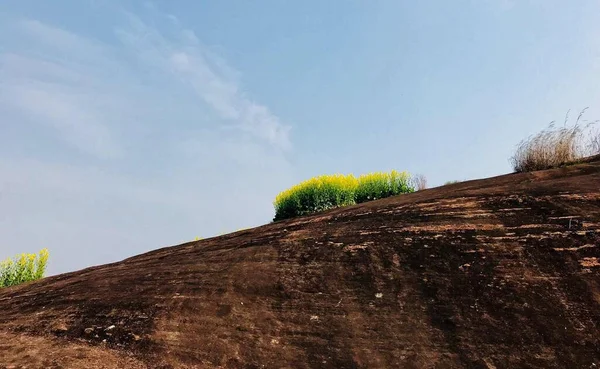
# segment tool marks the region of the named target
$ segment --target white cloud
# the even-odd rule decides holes
[[[102,122],[100,113],[91,108],[91,104],[86,102],[86,97],[77,94],[77,92],[58,85],[34,81],[16,83],[5,89],[0,88],[0,95],[3,101],[24,112],[34,119],[59,131],[64,139],[82,151],[90,153],[102,158],[112,158],[119,155],[119,150],[106,126]]]
[[[118,157],[121,150],[113,132],[115,118],[132,112],[131,106],[123,108],[123,102],[128,95],[115,88],[119,83],[129,85],[125,88],[134,88],[139,81],[132,79],[137,64],[142,64],[142,69],[169,79],[181,88],[187,86],[223,120],[222,125],[236,128],[280,149],[290,149],[289,127],[266,107],[247,98],[237,82],[237,73],[220,58],[202,45],[193,31],[181,27],[177,17],[169,15],[173,26],[167,37],[157,29],[150,27],[135,15],[128,14],[126,26],[119,28],[116,33],[125,46],[125,51],[34,20],[19,21],[10,32],[19,32],[26,41],[22,50],[0,54],[0,102],[32,117],[34,121],[53,127],[65,140],[81,150],[102,158]],[[140,104],[140,100],[149,96],[141,94],[133,104]],[[127,53],[133,53],[136,62],[127,59]]]
[[[195,33],[182,27],[178,19],[154,13],[155,17],[169,20],[167,28],[131,15],[116,33],[121,44],[109,44],[35,20],[28,20],[0,25],[0,43],[7,46],[0,50],[0,111],[2,131],[0,138],[0,256],[47,247],[52,251],[51,274],[117,260],[154,248],[266,222],[272,217],[272,198],[291,179],[292,169],[285,156],[284,149],[290,147],[289,128],[266,106],[250,100],[239,83],[239,73],[203,45]],[[114,29],[106,29],[107,39],[114,35]]]
[[[102,158],[113,158],[119,156],[120,150],[106,123],[109,116],[102,103],[108,99],[97,88],[98,75],[93,73],[94,69],[88,60],[93,60],[102,67],[106,67],[101,48],[65,31],[34,21],[22,21],[10,34],[21,36],[24,42],[21,50],[8,51],[0,55],[0,105],[18,114],[26,120],[54,129],[58,136],[81,151]],[[100,71],[104,68],[94,68]]]
[[[67,31],[48,25],[36,20],[29,19],[25,19],[18,22],[19,27],[39,41],[46,44],[51,45],[56,49],[66,51],[71,51],[76,50],[84,53],[83,56],[95,54],[102,49],[89,40]]]
[[[146,62],[150,61],[155,65],[171,71],[184,83],[189,84],[200,98],[212,107],[222,118],[233,121],[236,127],[270,143],[282,149],[288,149],[291,145],[289,137],[290,127],[282,123],[279,118],[266,107],[247,98],[235,81],[231,77],[231,70],[223,60],[217,57],[201,44],[194,32],[180,27],[179,22],[173,15],[169,16],[170,20],[177,26],[171,38],[149,27],[139,18],[129,13],[130,28],[126,30],[120,28],[117,33],[123,42],[137,52],[138,58]]]

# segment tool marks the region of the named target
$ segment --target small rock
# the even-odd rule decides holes
[[[111,330],[115,328],[115,325],[112,325],[108,327],[104,330],[107,331]]]
[[[52,332],[57,333],[64,333],[68,331],[68,327],[63,323],[61,323],[57,325],[52,329]]]
[[[311,321],[315,321],[319,320],[319,317],[316,315],[312,315],[310,318]]]
[[[85,334],[88,335],[92,333],[93,333],[94,329],[90,327],[88,329],[87,327],[84,331]]]
[[[375,296],[376,298],[381,299],[383,297],[383,293],[376,293]]]

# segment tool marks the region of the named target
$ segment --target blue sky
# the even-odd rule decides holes
[[[273,218],[272,201],[277,192],[313,175],[397,169],[424,174],[432,187],[448,180],[481,178],[510,172],[509,158],[519,140],[545,127],[552,120],[562,120],[567,110],[588,107],[587,118],[600,119],[600,3],[594,0],[566,1],[537,0],[389,1],[117,1],[99,0],[29,1],[0,2],[0,258],[47,247],[51,250],[50,275],[114,261],[156,248],[262,224]]]

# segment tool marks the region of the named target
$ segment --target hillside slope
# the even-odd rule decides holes
[[[481,368],[600,368],[600,159],[549,171],[510,175],[460,183],[278,223],[219,237],[162,249],[111,264],[62,275],[0,291],[0,368],[39,368]]]

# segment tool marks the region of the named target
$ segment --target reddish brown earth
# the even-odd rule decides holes
[[[510,175],[456,184],[273,224],[210,239],[158,250],[115,263],[57,276],[0,291],[0,368],[492,368],[600,368],[600,159],[586,163],[548,171]]]

